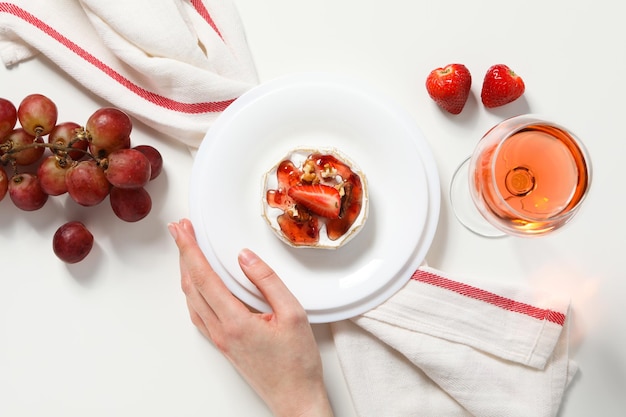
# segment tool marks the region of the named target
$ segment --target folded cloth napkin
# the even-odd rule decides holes
[[[556,415],[566,388],[577,370],[577,365],[568,358],[569,299],[498,283],[476,283],[469,277],[454,279],[432,268],[420,267],[403,289],[380,306],[354,319],[331,324],[340,362],[359,417],[455,417],[459,416],[492,417],[547,417]]]
[[[9,67],[40,52],[95,94],[154,128],[192,147],[198,146],[212,122],[231,102],[258,82],[256,72],[237,11],[230,0],[55,0],[16,0],[0,3],[0,58]]]

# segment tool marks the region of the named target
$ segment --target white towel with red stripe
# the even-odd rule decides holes
[[[0,3],[0,57],[5,65],[12,66],[39,53],[43,54],[64,71],[98,96],[159,131],[192,147],[199,145],[210,125],[225,107],[258,82],[257,76],[237,10],[231,0],[14,0]]]
[[[469,277],[454,279],[435,269],[424,267],[418,269],[404,288],[380,306],[354,319],[331,324],[341,365],[359,417],[551,417],[557,415],[564,393],[577,370],[576,364],[570,359],[568,349],[569,299],[505,284],[476,282]]]

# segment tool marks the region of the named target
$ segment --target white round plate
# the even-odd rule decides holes
[[[230,290],[245,303],[260,311],[271,311],[263,297],[240,270],[236,257],[244,246],[254,251],[274,269],[302,304],[312,323],[337,321],[355,316],[379,305],[403,286],[422,262],[432,241],[438,221],[440,202],[439,178],[433,156],[423,135],[407,114],[384,98],[351,79],[324,73],[305,73],[282,77],[253,88],[228,107],[209,130],[195,158],[190,187],[190,218],[194,225],[199,244],[208,260]],[[358,164],[367,178],[370,202],[369,216],[361,232],[343,247],[335,250],[290,247],[276,237],[262,216],[262,177],[289,150],[301,146],[312,148],[337,148]]]

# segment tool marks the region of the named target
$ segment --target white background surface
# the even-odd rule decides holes
[[[450,273],[484,276],[571,293],[573,305],[572,353],[582,368],[567,394],[559,417],[621,416],[626,408],[626,324],[622,308],[626,299],[626,281],[621,264],[626,232],[622,169],[626,146],[622,127],[626,86],[621,78],[626,59],[623,43],[626,33],[616,2],[527,1],[523,4],[488,0],[479,3],[456,0],[445,2],[326,0],[312,2],[236,0],[262,82],[293,71],[330,70],[362,79],[409,111],[428,139],[438,162],[443,198],[440,225],[427,259],[430,265]],[[164,174],[148,186],[154,201],[153,213],[141,223],[127,224],[116,219],[107,204],[85,210],[63,199],[51,200],[40,212],[26,213],[15,209],[7,199],[0,202],[0,416],[269,416],[269,412],[224,359],[191,327],[179,288],[177,252],[166,231],[166,223],[188,215],[187,193],[192,159],[185,149],[136,123],[133,144],[155,144],[165,156]],[[455,168],[471,151],[483,132],[502,118],[525,112],[543,113],[571,128],[586,142],[594,165],[593,188],[581,212],[565,229],[542,239],[485,239],[472,235],[454,220],[447,197],[448,183]],[[39,58],[9,70],[0,68],[0,95],[15,101],[32,92],[46,93],[59,104],[60,119],[83,123],[94,110],[105,104]],[[430,69],[455,61],[464,63],[474,75],[472,95],[461,116],[442,113],[426,94],[423,83]],[[483,109],[479,97],[483,74],[494,63],[507,63],[524,78],[528,90],[521,100],[496,110]],[[57,260],[51,250],[51,237],[59,225],[69,219],[83,220],[92,230],[98,243],[88,260],[68,267]],[[338,416],[354,416],[326,326],[314,326],[323,353],[330,396]]]

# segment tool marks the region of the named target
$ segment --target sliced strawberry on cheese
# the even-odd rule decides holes
[[[313,214],[330,219],[334,219],[339,217],[341,206],[341,197],[338,190],[335,187],[321,184],[306,184],[289,187],[288,195],[297,203],[309,210]]]

